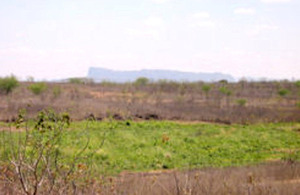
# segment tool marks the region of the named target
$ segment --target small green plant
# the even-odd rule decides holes
[[[140,86],[144,86],[148,84],[149,83],[149,79],[145,77],[140,77],[139,79],[138,77],[134,83],[135,85]]]
[[[245,106],[247,102],[247,100],[245,99],[237,99],[236,102],[239,106]]]
[[[229,89],[225,87],[221,87],[220,89],[219,87],[219,91],[223,94],[227,96],[230,96],[232,93]]]
[[[283,88],[278,91],[278,95],[280,95],[282,97],[286,96],[290,91],[287,89]]]
[[[19,83],[15,76],[10,76],[8,77],[0,78],[0,91],[1,93],[5,93],[6,95],[12,92],[14,88],[16,88],[19,84]]]
[[[29,85],[28,89],[33,93],[36,95],[39,95],[47,90],[47,86],[46,83],[42,82],[38,82],[40,83],[34,83],[30,85]]]
[[[202,91],[205,91],[203,92],[207,93],[211,90],[211,86],[207,84],[204,84],[202,87]]]
[[[211,86],[207,84],[205,84],[202,86],[202,90],[205,94],[206,98],[208,97],[208,94],[211,89]]]

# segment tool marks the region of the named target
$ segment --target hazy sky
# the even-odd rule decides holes
[[[157,69],[167,69],[198,72],[219,72],[228,73],[236,77],[248,76],[252,77],[287,78],[300,78],[300,0],[0,0],[0,77],[12,74],[24,79],[29,76],[40,79],[54,79],[87,75],[90,66],[109,68],[119,70]]]

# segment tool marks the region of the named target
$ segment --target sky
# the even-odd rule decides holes
[[[117,70],[166,69],[193,72],[220,72],[232,75],[237,78],[248,77],[282,79],[300,79],[300,0],[42,0],[0,0],[0,77],[14,75],[21,79],[33,78],[43,80],[48,80],[75,77],[86,77],[89,67],[99,67]]]

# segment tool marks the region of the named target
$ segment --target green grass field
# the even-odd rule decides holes
[[[208,167],[213,167],[236,166],[254,164],[267,161],[286,159],[300,160],[300,123],[261,124],[249,125],[229,125],[198,123],[181,123],[165,121],[145,121],[141,122],[125,121],[83,122],[73,122],[62,139],[62,150],[65,156],[70,158],[81,148],[83,148],[88,138],[90,138],[90,142],[85,154],[89,156],[95,173],[116,174],[124,170],[133,171],[143,171],[167,169],[182,169]]]
[[[97,170],[103,172],[116,173],[124,170],[141,171],[160,169],[188,168],[220,166],[233,166],[249,164],[286,158],[296,158],[300,148],[300,124],[295,123],[291,124],[263,124],[246,126],[242,125],[195,124],[181,124],[173,122],[161,121],[152,121],[148,122],[130,122],[130,126],[126,126],[126,122],[96,122],[90,123],[86,136],[90,136],[91,140],[89,150],[95,151],[94,162]],[[83,134],[79,131],[85,128],[85,122],[79,122],[72,125],[70,129],[71,133],[67,137],[65,143],[69,154],[75,148],[79,149],[80,143],[74,143]],[[104,142],[103,146],[99,148]]]

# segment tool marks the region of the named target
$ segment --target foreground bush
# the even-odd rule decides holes
[[[8,94],[12,92],[14,88],[16,88],[19,84],[19,83],[15,76],[9,76],[11,77],[0,78],[0,92],[3,93]]]
[[[0,174],[0,182],[1,180],[1,175],[4,175],[4,181],[9,185],[17,186],[18,190],[23,194],[34,195],[46,192],[49,194],[66,194],[75,193],[78,183],[85,179],[84,175],[87,170],[87,165],[83,163],[79,163],[80,158],[81,158],[89,143],[89,139],[83,147],[77,151],[73,151],[72,158],[65,158],[64,152],[63,141],[66,132],[65,130],[70,124],[70,118],[68,114],[57,114],[51,111],[44,111],[40,112],[33,125],[23,124],[25,120],[24,116],[24,112],[20,112],[14,127],[20,130],[19,132],[11,132],[8,134],[2,135],[0,153],[1,154],[0,169],[1,170],[1,164],[4,164],[3,173]]]

